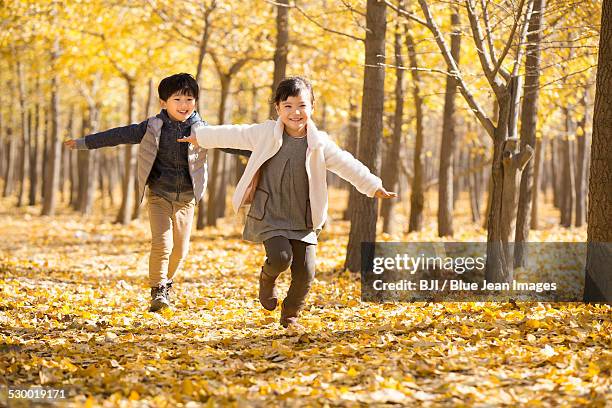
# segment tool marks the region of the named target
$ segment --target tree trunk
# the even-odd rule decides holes
[[[16,141],[13,135],[13,123],[9,120],[6,124],[6,138],[7,142],[6,149],[6,165],[4,173],[4,178],[3,197],[8,197],[13,193],[15,184],[15,172],[17,156],[16,155]],[[6,83],[9,97],[9,99],[15,100],[13,81],[9,78]]]
[[[559,164],[560,160],[559,147],[560,142],[558,138],[554,137],[551,141],[551,154],[550,169],[551,179],[553,194],[553,204],[555,208],[561,209],[562,205],[561,184],[562,178],[559,174],[561,170]]]
[[[398,180],[399,162],[399,155],[401,144],[403,117],[404,94],[403,89],[403,66],[401,40],[401,34],[398,26],[396,27],[394,44],[396,72],[395,93],[395,102],[394,123],[392,139],[387,150],[383,164],[381,176],[384,185],[394,191],[395,191]],[[392,233],[394,228],[393,217],[393,208],[396,200],[383,200],[381,207],[381,216],[383,220],[383,232],[388,233]]]
[[[538,110],[540,64],[540,52],[541,30],[543,15],[545,8],[545,0],[535,0],[528,30],[526,51],[524,95],[521,116],[521,131],[520,138],[522,150],[529,146],[536,149],[536,138]],[[534,168],[536,164],[533,160],[529,160],[521,177],[516,226],[515,242],[520,243],[528,241],[531,222],[531,209],[534,181]],[[525,245],[516,245],[514,253],[514,266],[519,267],[526,266],[526,258]]]
[[[447,76],[446,81],[446,89],[443,121],[442,140],[440,150],[439,177],[438,214],[438,237],[450,236],[454,235],[453,224],[453,156],[456,149],[455,118],[455,101],[457,86],[457,81],[455,77],[451,76]],[[453,7],[453,11],[451,15],[451,25],[453,31],[451,37],[451,53],[456,62],[459,63],[460,55],[461,35],[460,26],[460,17],[457,7]],[[450,67],[446,68],[450,71]]]
[[[127,225],[132,218],[132,212],[134,204],[134,185],[136,158],[135,146],[131,144],[124,145],[124,155],[125,159],[124,164],[123,190],[121,206],[115,222]],[[135,117],[135,109],[134,105],[135,99],[135,84],[132,78],[125,76],[128,92],[128,123],[134,123]]]
[[[51,140],[50,131],[51,127],[49,124],[49,115],[50,107],[46,106],[42,110],[41,115],[42,131],[41,129],[42,145],[42,150],[41,154],[42,158],[41,169],[41,189],[40,194],[43,202],[46,189],[46,185],[49,177],[49,164],[48,164],[50,152],[50,138]]]
[[[407,232],[420,231],[423,226],[424,193],[423,190],[423,141],[423,100],[421,96],[420,85],[420,76],[418,70],[417,53],[416,55],[415,43],[411,33],[407,30],[406,39],[411,70],[411,74],[413,81],[413,96],[416,113],[416,133],[413,163],[413,179],[411,187],[409,227]]]
[[[33,149],[30,156],[30,170],[29,205],[34,206],[36,203],[38,187],[38,183],[40,172],[39,166],[40,162],[39,158],[40,146],[40,135],[39,128],[41,111],[40,102],[35,99],[34,103],[32,127],[30,127],[32,136],[34,140]],[[40,79],[37,74],[36,85],[36,94],[40,96]]]
[[[357,105],[350,98],[349,105],[349,119],[346,151],[357,157],[359,134],[360,120],[357,111]],[[356,198],[358,193],[351,185],[347,183],[349,190],[349,197],[346,208],[343,215],[343,220],[347,221],[351,219],[351,214],[354,207]]]
[[[610,90],[612,86],[612,0],[603,0],[602,14],[594,112],[589,185],[588,218],[587,240],[588,244],[586,265],[585,288],[583,298],[585,302],[591,302],[612,303],[612,269],[610,265],[612,257],[612,193],[612,108],[612,94]]]
[[[480,171],[473,171],[468,175],[468,179],[470,196],[470,205],[472,217],[472,222],[479,223],[481,218],[480,217],[481,187],[479,178]],[[476,168],[480,166],[482,159],[480,155],[473,150],[468,157],[469,159],[469,167]]]
[[[78,156],[77,160],[80,171],[77,206],[77,210],[82,214],[86,216],[91,214],[96,187],[98,167],[98,158],[101,152],[93,150],[84,150],[78,152]],[[89,103],[87,113],[84,112],[82,131],[83,134],[97,133],[99,129],[99,107],[94,103]],[[99,188],[102,190],[102,183]]]
[[[520,175],[526,164],[531,158],[533,150],[530,146],[526,146],[525,150],[518,150],[519,144],[516,135],[516,122],[520,85],[515,76],[509,82],[505,92],[498,100],[499,106],[499,117],[498,124],[494,132],[494,147],[491,177],[492,181],[491,204],[488,223],[487,244],[487,253],[485,279],[490,282],[508,282],[512,280],[512,266],[513,260],[508,243],[513,233],[513,228],[517,207],[517,192]]]
[[[21,124],[22,141],[20,159],[20,179],[17,206],[19,207],[25,204],[26,198],[26,193],[27,189],[26,185],[29,173],[29,156],[28,152],[30,147],[30,133],[28,115],[28,107],[26,103],[27,94],[25,73],[23,65],[19,59],[17,55],[17,77],[18,83],[19,109]]]
[[[47,181],[45,184],[45,191],[43,203],[42,214],[52,216],[55,214],[56,204],[56,196],[59,186],[59,180],[61,153],[60,127],[59,118],[60,114],[59,109],[59,80],[58,76],[55,72],[51,79],[51,90],[50,111],[51,133],[50,138],[48,167],[46,171],[48,175]],[[59,37],[56,36],[51,54],[50,66],[55,67],[59,54]]]
[[[7,145],[6,150],[6,165],[5,169],[4,178],[5,182],[3,190],[3,197],[8,197],[13,193],[14,189],[14,172],[16,156],[16,144],[12,134],[12,125],[9,123],[6,128]]]
[[[541,175],[543,167],[544,145],[542,138],[536,139],[535,154],[535,158],[532,189],[531,205],[530,228],[534,230],[539,229],[539,196],[540,188],[538,187],[541,183]]]
[[[588,132],[591,127],[590,121],[589,102],[589,89],[586,85],[584,95],[582,101],[584,111],[584,115],[580,122],[576,138],[577,155],[576,162],[576,181],[575,185],[576,189],[575,196],[576,200],[575,211],[575,226],[580,227],[586,222],[586,188],[587,180],[586,180],[588,156],[589,138]]]
[[[0,178],[4,178],[6,167],[6,162],[7,160],[5,156],[6,155],[5,134],[5,127],[4,120],[2,112],[2,109],[0,109]],[[0,70],[0,86],[3,86],[3,75],[4,71]],[[0,104],[4,104],[4,95],[0,94]]]
[[[383,66],[385,59],[386,9],[386,3],[375,0],[367,0],[365,52],[365,65],[364,72],[361,127],[358,159],[371,170],[375,172],[378,157],[379,141],[383,128],[384,81],[385,71]],[[377,200],[360,195],[356,198],[354,209],[351,213],[351,225],[345,267],[351,271],[359,271],[361,267],[361,242],[375,242],[377,215]]]
[[[207,220],[206,224],[209,226],[216,226],[218,210],[218,195],[220,194],[221,184],[223,183],[222,178],[218,173],[222,158],[221,157],[221,153],[218,149],[214,149],[212,167],[209,178],[208,187],[208,193]],[[222,124],[226,123],[226,118],[229,93],[232,78],[231,75],[219,71],[218,73],[220,78],[221,88],[221,94],[218,115],[218,124]]]
[[[65,188],[68,184],[68,204],[70,204],[70,197],[73,185],[72,171],[72,167],[70,166],[72,153],[72,149],[69,149],[62,144],[62,165],[60,181],[60,190],[62,193],[62,201],[64,201],[66,196]],[[71,139],[74,139],[75,117],[74,106],[70,106],[70,110],[68,112],[68,123],[65,134]]]
[[[151,104],[153,99],[154,87],[154,83],[151,77],[148,82],[148,90],[144,105],[143,116],[148,119],[151,115]],[[138,188],[138,181],[137,174],[134,178],[134,184],[135,182],[134,191],[135,196],[134,201],[134,207],[132,216],[132,220],[138,219],[140,217],[141,213],[142,204],[140,200]]]
[[[277,14],[276,23],[277,34],[276,35],[276,47],[274,55],[274,67],[273,82],[271,87],[272,97],[274,96],[277,86],[285,77],[288,56],[289,44],[289,31],[288,27],[289,21],[289,0],[278,0],[276,3]],[[273,119],[277,117],[274,104],[270,104],[269,117]]]
[[[561,215],[560,224],[564,227],[569,228],[572,224],[573,207],[575,200],[575,188],[574,153],[573,155],[574,148],[573,137],[575,133],[575,128],[570,108],[563,108],[565,119],[565,135],[561,142],[562,152],[562,160],[561,177],[562,181],[561,188]]]
[[[221,164],[221,171],[219,189],[216,206],[217,210],[217,218],[223,218],[225,215],[226,205],[227,183],[227,166],[228,160],[227,154],[221,152],[220,156]]]

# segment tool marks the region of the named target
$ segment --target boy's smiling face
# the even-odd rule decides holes
[[[195,109],[196,105],[196,100],[193,96],[184,94],[174,93],[166,101],[160,100],[161,107],[167,110],[167,112],[171,119],[182,122],[186,121],[191,116]]]

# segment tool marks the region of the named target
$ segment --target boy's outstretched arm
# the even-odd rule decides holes
[[[72,149],[84,150],[121,145],[122,144],[139,144],[146,133],[148,120],[146,120],[140,123],[111,129],[97,133],[92,134],[76,139],[66,140],[63,144]]]

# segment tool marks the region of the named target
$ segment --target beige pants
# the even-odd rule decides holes
[[[149,287],[155,287],[172,279],[182,263],[188,252],[191,229],[194,216],[195,200],[187,203],[169,200],[150,192],[148,196],[148,210],[152,237],[149,264]]]

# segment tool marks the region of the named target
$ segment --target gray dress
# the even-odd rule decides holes
[[[311,244],[317,244],[317,235],[313,228],[309,197],[308,177],[306,172],[305,163],[307,144],[307,137],[295,138],[284,133],[282,145],[278,152],[262,165],[260,179],[246,221],[243,236],[245,240],[259,243],[276,236],[281,236],[294,240],[298,240]]]

